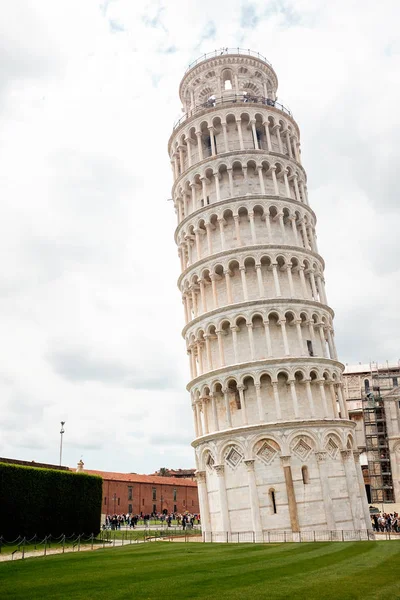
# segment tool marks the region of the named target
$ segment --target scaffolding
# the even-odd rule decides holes
[[[397,378],[388,366],[386,370],[375,363],[371,363],[371,370],[372,390],[366,385],[362,390],[362,398],[363,416],[370,487],[371,503],[394,503],[394,492],[390,458],[390,454],[384,396],[382,398],[382,392],[388,393],[396,386]]]

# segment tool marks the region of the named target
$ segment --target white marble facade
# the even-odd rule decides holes
[[[188,385],[194,414],[197,473],[203,529],[210,532],[337,530],[357,530],[371,527],[354,434],[354,424],[349,420],[342,386],[343,365],[338,362],[334,339],[333,314],[326,297],[323,259],[318,252],[315,229],[316,217],[308,202],[306,173],[301,163],[299,129],[290,112],[276,102],[277,77],[269,63],[261,55],[236,51],[205,57],[186,71],[179,88],[185,115],[175,127],[168,144],[174,179],[172,192],[178,223],[175,235],[182,271],[179,281],[185,317],[184,332],[192,377]]]

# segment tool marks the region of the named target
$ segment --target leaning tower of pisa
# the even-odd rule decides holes
[[[337,358],[333,328],[333,314],[326,297],[323,259],[318,251],[315,232],[316,216],[308,202],[306,173],[301,162],[299,128],[290,111],[276,101],[277,77],[269,62],[256,52],[225,49],[202,57],[190,66],[184,75],[179,89],[184,115],[174,127],[168,146],[174,178],[172,193],[177,216],[176,241],[181,264],[179,282],[185,317],[184,333],[192,376],[188,384],[193,411],[197,476],[204,535],[250,531],[259,537],[266,531],[353,530],[370,529],[370,519],[354,432],[355,424],[349,420],[342,390],[342,365]]]

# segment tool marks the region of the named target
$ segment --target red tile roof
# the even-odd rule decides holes
[[[151,475],[129,474],[85,469],[81,472],[91,475],[97,475],[106,480],[139,483],[159,484],[168,485],[192,487],[197,487],[197,482],[190,479],[169,477],[155,476]]]

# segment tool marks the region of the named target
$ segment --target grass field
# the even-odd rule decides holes
[[[162,542],[49,557],[0,564],[0,600],[42,600],[123,599],[153,600],[170,599],[237,600],[282,599],[299,600],[376,599],[395,600],[400,598],[400,542],[319,543],[258,545],[254,544],[230,544],[174,543]]]

